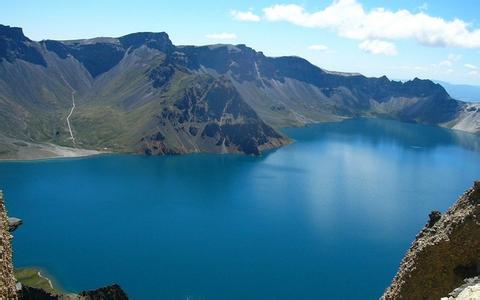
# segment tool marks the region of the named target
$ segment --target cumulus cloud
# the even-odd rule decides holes
[[[251,11],[241,12],[243,11],[232,10],[230,13],[233,18],[234,19],[239,21],[252,22],[258,22],[261,20],[260,16],[256,15]]]
[[[362,51],[378,55],[394,56],[398,53],[394,44],[389,42],[378,40],[366,40],[359,44],[359,47]]]
[[[318,51],[327,51],[329,49],[326,45],[318,44],[316,45],[312,45],[308,47],[309,50]]]
[[[237,38],[236,34],[232,33],[223,32],[221,33],[216,33],[208,34],[205,36],[209,39],[216,40],[233,40],[237,39]]]
[[[367,11],[357,0],[336,0],[322,10],[310,12],[300,5],[292,4],[278,4],[264,8],[265,19],[273,22],[282,21],[305,27],[330,29],[343,37],[360,40],[382,40],[413,39],[426,46],[446,46],[468,48],[480,48],[480,29],[472,28],[471,24],[459,19],[447,20],[429,15],[424,11],[414,13],[405,9],[394,11],[383,8],[376,8]]]

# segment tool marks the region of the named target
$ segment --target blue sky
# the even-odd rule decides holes
[[[456,83],[480,85],[480,3],[476,0],[448,1],[415,1],[342,0],[240,1],[168,1],[138,0],[134,1],[92,0],[16,0],[2,3],[0,14],[2,24],[22,27],[26,35],[35,40],[50,39],[72,39],[102,36],[117,36],[140,31],[166,31],[175,44],[192,44],[197,45],[219,43],[246,44],[270,56],[295,55],[303,57],[323,68],[336,71],[359,72],[369,76],[380,76],[384,74],[393,79],[407,79],[415,77],[435,79]]]

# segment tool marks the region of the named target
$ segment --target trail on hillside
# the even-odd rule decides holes
[[[73,134],[70,122],[70,118],[72,115],[74,111],[76,106],[75,105],[75,92],[73,89],[71,96],[72,94],[72,107],[68,116],[67,117],[67,123],[70,135],[73,142],[73,145],[76,146],[75,139],[74,135]]]
[[[73,144],[74,147],[76,147],[75,137],[74,137],[70,121],[70,117],[71,117],[74,111],[76,106],[75,103],[75,95],[76,91],[68,82],[64,77],[63,75],[60,75],[63,80],[68,87],[70,88],[71,92],[72,102],[72,106],[70,111],[66,119],[68,128]]]

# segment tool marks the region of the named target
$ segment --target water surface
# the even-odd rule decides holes
[[[446,210],[480,175],[480,137],[433,127],[378,120],[351,120],[342,123],[322,124],[306,128],[286,130],[297,142],[259,157],[232,155],[200,155],[153,157],[115,155],[77,159],[0,163],[0,187],[4,190],[10,215],[22,218],[25,224],[14,233],[15,267],[38,266],[48,271],[68,291],[90,289],[115,282],[120,284],[133,299],[372,299],[379,297],[392,278],[404,253],[432,210]]]

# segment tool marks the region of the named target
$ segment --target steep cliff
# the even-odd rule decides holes
[[[17,299],[16,288],[16,282],[13,271],[12,252],[11,241],[12,237],[9,231],[9,225],[6,210],[4,205],[3,194],[0,190],[0,221],[1,225],[0,232],[0,299]]]
[[[382,299],[439,299],[446,296],[456,288],[460,286],[465,279],[479,275],[480,271],[480,181],[477,181],[473,188],[469,190],[443,215],[438,212],[431,212],[429,221],[418,235],[402,261],[400,268],[391,285],[384,294]]]

